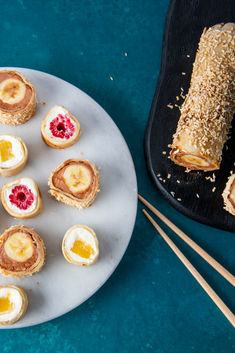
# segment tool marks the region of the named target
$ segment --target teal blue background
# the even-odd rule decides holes
[[[137,174],[139,192],[153,203],[206,250],[232,272],[235,266],[235,243],[234,234],[204,226],[189,219],[175,211],[163,198],[153,185],[146,171],[143,150],[143,137],[148,115],[160,68],[162,37],[168,4],[168,0],[125,0],[35,1],[31,0],[7,1],[0,0],[1,19],[0,24],[0,66],[15,66],[41,70],[62,78],[77,86],[91,96],[109,113],[120,129],[128,144],[134,160]],[[53,352],[69,353],[82,352],[90,353],[147,352],[159,353],[206,352],[233,352],[235,348],[233,328],[144,217],[141,211],[143,205],[139,205],[136,223],[130,244],[118,268],[108,281],[95,295],[73,311],[48,323],[29,328],[0,331],[0,353],[19,352],[30,353]],[[231,309],[235,308],[233,288],[204,261],[171,233],[167,231],[178,245]]]

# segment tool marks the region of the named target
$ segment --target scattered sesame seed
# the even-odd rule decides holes
[[[200,198],[199,194],[197,193],[196,192],[196,197],[199,198]]]
[[[217,187],[213,187],[212,192],[215,192],[216,188]]]
[[[170,192],[173,197],[175,196],[175,192],[172,191]]]
[[[114,80],[112,76],[110,76],[110,80],[113,81]]]
[[[187,55],[187,58],[191,57],[189,56],[191,55]]]
[[[170,179],[171,178],[171,174],[169,173],[168,172],[167,179]]]
[[[180,97],[179,99],[179,96],[176,96],[176,100],[179,101]]]
[[[160,177],[161,175],[162,174],[157,174],[157,177]]]
[[[181,182],[178,180],[175,181],[179,184]]]
[[[166,151],[162,151],[162,154],[165,155],[166,155]]]
[[[186,75],[186,73],[184,72],[182,72],[182,75]]]
[[[182,201],[182,199],[181,198],[177,198],[177,201]]]
[[[172,104],[168,104],[167,106],[168,108],[173,109],[174,108]]]
[[[126,56],[128,56],[128,53],[126,52],[123,54]]]

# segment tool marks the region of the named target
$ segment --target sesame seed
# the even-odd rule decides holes
[[[114,80],[112,76],[110,76],[110,80],[113,81]]]
[[[199,194],[197,193],[196,192],[196,197],[199,198],[200,198]]]

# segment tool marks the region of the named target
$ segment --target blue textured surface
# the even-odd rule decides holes
[[[152,202],[213,256],[232,272],[235,266],[234,250],[235,246],[234,234],[210,228],[197,223],[181,215],[170,206],[166,202],[152,184],[146,172],[142,145],[144,131],[160,67],[162,37],[168,0],[130,0],[30,1],[0,1],[1,17],[0,28],[1,66],[16,66],[41,70],[58,76],[81,88],[101,104],[114,120],[122,132],[130,148],[136,168],[140,193]],[[148,222],[142,214],[140,204],[133,236],[127,251],[118,268],[106,284],[89,300],[71,312],[48,323],[25,329],[0,331],[0,353],[82,352],[114,353],[139,352],[168,353],[196,352],[205,353],[212,352],[227,353],[235,351],[234,332],[232,327]],[[189,248],[168,231],[170,235],[231,309],[235,307],[233,288]]]

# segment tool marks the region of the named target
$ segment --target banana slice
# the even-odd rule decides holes
[[[76,208],[80,209],[89,207],[93,203],[99,189],[99,177],[98,172],[94,166],[89,161],[81,159],[69,159],[55,169],[51,175],[49,179],[49,184],[50,188],[49,193],[59,201]]]
[[[46,144],[53,148],[59,149],[63,149],[69,147],[75,143],[78,139],[81,133],[80,123],[78,121],[64,106],[56,105],[49,111],[45,117],[42,122],[41,129],[41,133],[42,137]]]
[[[6,240],[4,247],[5,252],[7,256],[16,261],[20,262],[24,262],[30,258],[33,254],[34,249],[33,246],[31,239],[25,234],[19,233],[21,232],[16,232]]]
[[[2,70],[4,71],[0,71],[0,122],[10,125],[18,125],[24,123],[32,117],[35,111],[36,107],[36,93],[34,88],[32,84],[21,74],[15,71]]]
[[[209,163],[203,158],[197,157],[199,156],[189,155],[183,155],[182,154],[181,159],[184,161],[190,164],[191,165],[197,166],[200,167],[204,167],[209,166]]]
[[[24,97],[26,92],[26,88],[23,82],[20,81],[15,79],[6,79],[0,83],[0,98],[4,104],[5,103],[12,105],[18,103],[23,100]]]
[[[2,187],[1,194],[1,200],[4,207],[7,212],[12,216],[19,219],[26,219],[31,218],[37,216],[41,212],[42,208],[42,200],[40,192],[38,187],[36,183],[32,178],[24,177],[25,178],[20,178],[7,183]]]
[[[0,325],[9,325],[14,323],[22,318],[25,313],[27,309],[28,303],[27,295],[23,289],[17,286],[11,285],[1,285],[0,288]]]
[[[94,230],[84,225],[76,225],[70,228],[69,228],[64,237],[62,243],[62,252],[66,260],[71,263],[76,265],[83,266],[88,266],[94,263],[98,259],[99,253],[99,247],[97,238]]]
[[[0,272],[5,276],[16,277],[20,277],[29,276],[36,272],[40,271],[45,262],[45,247],[43,241],[35,231],[22,225],[18,225],[10,228],[3,233],[0,238]]]
[[[12,176],[20,172],[26,164],[28,156],[28,152],[27,148],[25,144],[21,138],[14,135],[0,135],[0,174],[7,177]]]
[[[71,165],[66,168],[64,172],[63,177],[65,183],[73,193],[78,193],[85,192],[89,187],[92,181],[92,176],[89,169],[83,165]]]
[[[233,174],[229,177],[222,195],[224,200],[224,208],[233,215],[235,216],[235,174]]]

